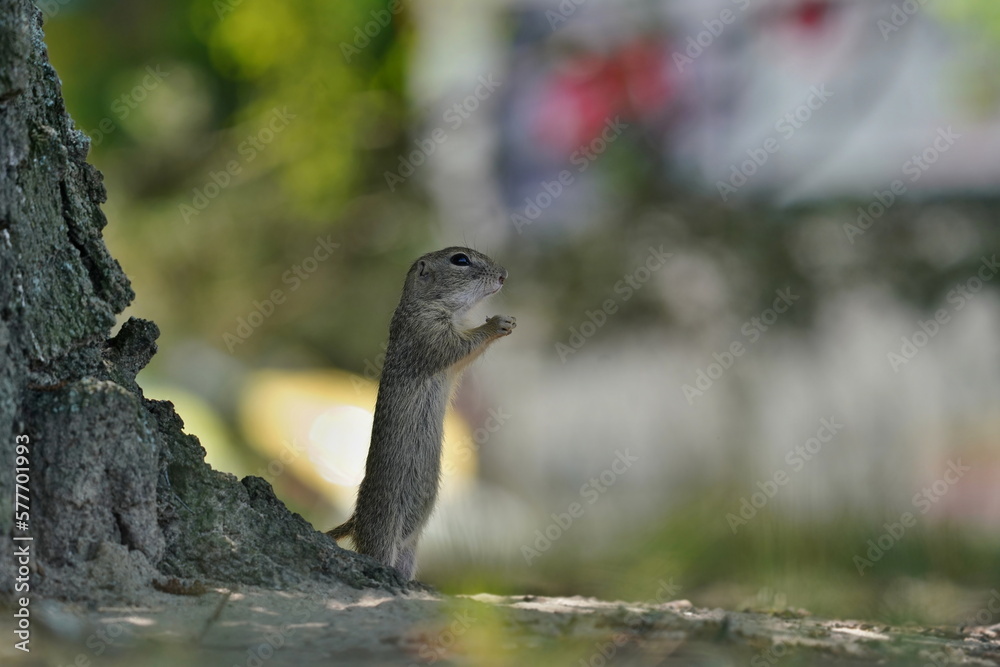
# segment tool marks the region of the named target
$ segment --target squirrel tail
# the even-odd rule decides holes
[[[326,532],[325,534],[337,540],[344,538],[352,534],[354,527],[354,521],[353,516],[342,524]]]

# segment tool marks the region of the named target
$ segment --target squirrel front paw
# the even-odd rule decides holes
[[[487,319],[486,323],[494,328],[498,336],[506,336],[510,334],[516,326],[516,319],[512,316],[500,315],[496,315]]]

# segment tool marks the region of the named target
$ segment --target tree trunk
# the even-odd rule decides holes
[[[342,549],[277,500],[268,482],[252,476],[241,480],[209,468],[197,438],[186,434],[170,403],[145,399],[134,378],[155,352],[158,330],[152,322],[132,318],[109,340],[116,317],[134,297],[127,277],[106,249],[100,233],[107,222],[99,206],[106,197],[101,174],[86,161],[90,140],[73,126],[62,100],[59,80],[46,55],[39,11],[27,0],[0,0],[0,375],[0,591],[10,594],[20,582],[13,549],[31,549],[29,590],[61,598],[86,599],[108,589],[128,600],[162,575],[278,587],[293,585],[312,579],[344,581],[356,586],[406,587],[396,572]],[[28,489],[26,524],[15,524],[15,482]],[[27,443],[25,458],[17,459],[17,443]]]

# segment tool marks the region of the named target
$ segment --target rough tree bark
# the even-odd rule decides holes
[[[86,162],[90,139],[75,129],[62,101],[59,78],[47,59],[40,12],[27,0],[0,0],[0,391],[0,591],[10,594],[14,586],[13,534],[15,437],[30,437],[30,527],[35,558],[31,589],[48,596],[84,600],[109,589],[128,599],[160,575],[282,587],[313,580],[339,580],[356,586],[407,587],[394,571],[339,548],[276,499],[268,482],[252,476],[241,480],[209,468],[197,438],[186,434],[170,403],[145,399],[134,378],[156,351],[157,327],[151,322],[131,318],[109,339],[116,317],[134,297],[128,280],[100,237],[106,220],[100,208],[106,197],[100,172]]]

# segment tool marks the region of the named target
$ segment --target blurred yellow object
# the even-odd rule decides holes
[[[265,475],[272,482],[287,469],[300,481],[342,506],[348,506],[353,502],[356,488],[363,476],[377,392],[377,383],[346,372],[331,369],[319,371],[258,371],[251,375],[240,403],[240,424],[247,441],[269,461]],[[449,409],[445,419],[442,486],[450,488],[466,484],[474,478],[476,467],[471,430],[465,420]]]

